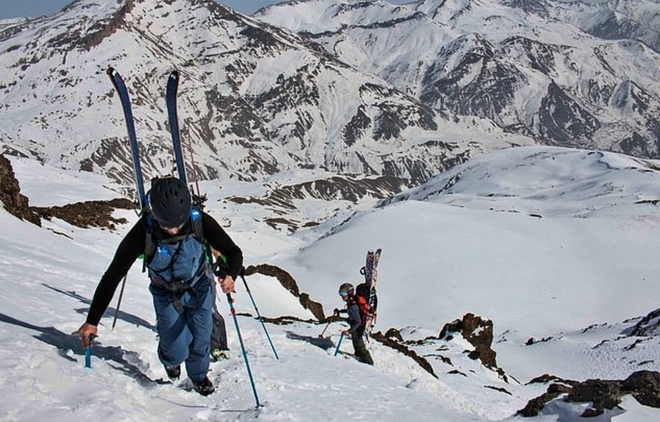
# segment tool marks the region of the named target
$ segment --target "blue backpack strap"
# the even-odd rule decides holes
[[[194,233],[197,238],[201,241],[203,245],[206,258],[208,262],[212,262],[212,257],[210,248],[205,238],[203,228],[203,223],[202,210],[193,207],[191,214],[191,221],[193,228]]]

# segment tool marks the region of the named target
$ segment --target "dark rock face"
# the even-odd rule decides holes
[[[582,403],[593,402],[594,415],[603,413],[605,409],[612,409],[620,403],[620,395],[621,397],[620,385],[618,381],[602,380],[597,379],[593,380],[587,380],[573,386],[566,399],[569,402],[578,402]]]
[[[492,321],[483,319],[471,313],[467,313],[462,320],[456,320],[450,323],[445,324],[438,337],[442,339],[453,333],[459,333],[476,348],[469,356],[474,359],[480,359],[484,365],[490,368],[497,368],[496,357],[496,353],[491,347],[493,339],[493,325]]]
[[[548,388],[547,392],[537,397],[530,400],[525,407],[516,413],[525,417],[533,417],[538,416],[539,412],[547,403],[561,395],[569,392],[571,388],[560,384],[551,384]]]
[[[59,218],[74,226],[83,228],[96,227],[107,228],[111,230],[116,229],[115,224],[123,224],[127,223],[127,219],[121,218],[117,219],[112,216],[113,211],[118,208],[123,209],[135,209],[135,204],[131,201],[124,198],[118,198],[108,201],[88,201],[69,204],[63,206],[43,207],[33,207],[32,209],[41,217],[49,220],[54,217]]]
[[[631,331],[630,336],[640,336],[642,337],[660,333],[660,308],[651,312],[646,316],[639,321]]]
[[[623,381],[592,379],[581,382],[561,380],[565,384],[552,383],[548,388],[547,392],[529,401],[525,407],[517,412],[520,416],[531,417],[538,416],[539,412],[549,402],[562,394],[566,394],[566,402],[591,403],[591,407],[585,410],[581,417],[591,417],[603,414],[606,409],[610,410],[618,406],[621,402],[621,397],[630,393],[640,404],[660,409],[660,373],[655,371],[639,371],[632,374]],[[558,378],[548,375],[535,379],[542,382]]]
[[[656,408],[660,408],[660,373],[653,371],[639,371],[632,374],[620,384],[621,392],[624,394],[632,394],[633,396],[640,404]]]
[[[0,202],[2,202],[6,210],[13,215],[23,220],[28,221],[38,226],[41,226],[41,221],[39,217],[34,211],[29,208],[29,199],[20,193],[20,186],[16,178],[10,161],[2,155],[0,155]]]
[[[411,358],[416,362],[425,370],[436,378],[438,377],[434,372],[433,368],[425,358],[420,356],[415,352],[407,347],[403,344],[394,339],[389,336],[384,335],[380,332],[371,334],[375,340],[400,352]],[[387,332],[391,335],[391,330]]]
[[[552,141],[549,143],[561,146],[572,147],[585,144],[585,141],[589,142],[600,125],[598,120],[593,116],[583,107],[575,101],[554,82],[549,85],[547,93],[542,102],[539,115],[539,120],[540,124],[543,128],[540,134],[544,137]]]
[[[87,201],[63,206],[45,207],[30,207],[28,198],[21,194],[19,184],[15,177],[10,161],[0,154],[0,200],[8,211],[17,217],[30,222],[41,227],[41,218],[50,219],[54,217],[62,219],[72,225],[83,228],[94,227],[102,227],[114,230],[116,224],[125,224],[126,220],[122,218],[118,219],[111,216],[116,208],[129,209],[135,208],[135,204],[129,200],[121,198],[108,201]]]

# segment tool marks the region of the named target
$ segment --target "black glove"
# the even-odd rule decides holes
[[[217,278],[224,278],[228,273],[229,268],[227,264],[221,259],[217,259],[214,263],[212,267],[213,272]]]

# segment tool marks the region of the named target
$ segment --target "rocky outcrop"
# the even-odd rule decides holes
[[[128,221],[124,218],[114,218],[112,214],[116,208],[125,209],[131,209],[135,208],[135,204],[130,200],[123,198],[119,198],[107,201],[88,201],[69,204],[63,206],[43,207],[32,207],[32,210],[45,219],[50,220],[54,217],[61,219],[74,226],[83,228],[96,227],[108,228],[113,231],[116,227],[115,224],[124,224]]]
[[[300,293],[297,283],[293,277],[286,271],[276,266],[267,264],[262,264],[254,266],[248,266],[245,271],[245,275],[248,276],[257,273],[276,278],[281,284],[285,288],[292,294],[299,299],[302,306],[307,309],[320,321],[325,320],[324,312],[322,305],[318,302],[313,301],[307,293]]]
[[[474,350],[468,355],[473,359],[479,359],[486,366],[490,368],[497,368],[496,357],[496,353],[491,347],[493,339],[493,324],[491,320],[485,319],[468,312],[462,319],[458,319],[450,323],[445,324],[439,335],[439,339],[450,339],[453,333],[460,333],[468,342],[474,346]]]
[[[396,336],[391,331],[387,331],[390,336],[384,335],[380,332],[372,333],[372,338],[381,343],[396,350],[413,359],[419,366],[436,378],[438,378],[429,362],[423,357],[418,355],[415,351],[411,350],[406,346],[396,340]],[[397,332],[399,338],[401,334]]]
[[[41,226],[41,221],[39,217],[34,211],[30,209],[28,198],[20,193],[20,186],[16,178],[10,161],[4,155],[0,155],[0,202],[3,203],[6,210],[13,215],[23,220],[28,221],[38,226]]]
[[[656,371],[650,371],[646,370],[633,373],[627,379],[620,383],[622,394],[632,394],[633,396],[640,404],[656,408],[660,408],[660,373]]]
[[[544,394],[529,401],[525,407],[517,412],[520,416],[531,417],[536,417],[546,404],[563,394],[566,394],[565,401],[579,403],[592,403],[583,413],[581,417],[591,417],[603,414],[606,409],[611,410],[618,406],[621,402],[621,397],[625,395],[632,395],[640,404],[660,409],[660,373],[656,371],[637,371],[623,381],[592,379],[581,382],[562,380],[562,384],[552,383]],[[557,378],[546,375],[538,380],[548,380]]]
[[[516,413],[525,417],[531,417],[538,416],[539,412],[545,405],[559,396],[559,395],[567,393],[570,391],[570,387],[560,384],[553,383],[548,387],[547,392],[539,396],[528,401],[525,407]]]
[[[660,334],[660,308],[651,312],[639,321],[631,331],[630,336],[640,336],[642,337]]]

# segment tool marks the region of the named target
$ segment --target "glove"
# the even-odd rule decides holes
[[[217,259],[213,264],[212,269],[214,274],[219,278],[224,278],[228,273],[229,268],[227,264],[221,259]]]
[[[336,308],[335,308],[333,312],[334,317],[335,316],[339,316],[340,312],[340,310]]]

